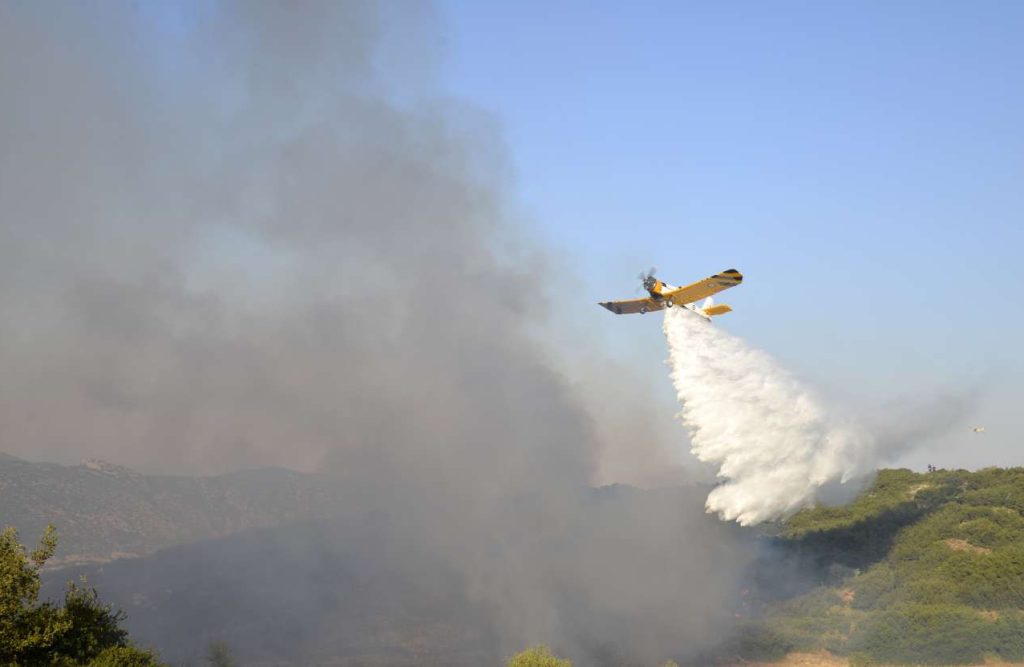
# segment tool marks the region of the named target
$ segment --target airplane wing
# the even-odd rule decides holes
[[[681,305],[693,303],[707,297],[739,284],[743,281],[743,276],[736,269],[729,269],[721,273],[683,287],[678,288],[664,295],[671,299],[673,303]]]
[[[630,314],[650,312],[664,309],[665,301],[657,300],[649,297],[645,298],[619,301],[605,302],[599,304],[612,312],[618,314]]]

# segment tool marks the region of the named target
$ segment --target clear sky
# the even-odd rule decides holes
[[[1024,2],[629,2],[490,2],[441,0],[441,23],[446,35],[445,83],[453,94],[495,115],[515,168],[514,194],[526,220],[557,250],[578,283],[566,296],[566,310],[579,325],[606,337],[614,353],[650,369],[670,397],[659,318],[614,318],[594,302],[633,295],[636,273],[655,264],[662,279],[679,284],[734,266],[746,275],[746,283],[722,297],[737,310],[718,323],[768,351],[813,385],[857,404],[958,392],[977,404],[963,426],[901,462],[922,467],[926,460],[943,466],[1024,465],[1022,335],[1024,331],[1024,64]],[[986,424],[985,436],[970,435],[967,425]]]

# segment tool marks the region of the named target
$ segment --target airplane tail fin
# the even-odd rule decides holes
[[[715,305],[712,298],[708,297],[701,305],[700,309],[703,314],[708,317],[719,316],[732,311],[731,307],[725,304],[721,304]]]

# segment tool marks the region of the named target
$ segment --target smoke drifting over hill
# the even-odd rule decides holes
[[[151,472],[210,472],[275,464],[335,474],[345,510],[368,518],[395,554],[424,553],[457,571],[467,596],[492,610],[502,651],[545,640],[584,653],[597,642],[622,645],[652,659],[715,640],[712,629],[743,559],[729,532],[696,513],[621,509],[615,524],[629,529],[596,541],[574,540],[575,531],[589,531],[579,509],[601,450],[590,413],[527,331],[544,322],[544,254],[514,232],[504,213],[505,164],[489,119],[442,96],[431,70],[438,51],[429,8],[403,5],[400,14],[366,2],[236,2],[212,3],[2,4],[0,10],[0,279],[0,449],[31,458],[70,461],[94,455]],[[418,564],[409,556],[401,566],[414,577]]]

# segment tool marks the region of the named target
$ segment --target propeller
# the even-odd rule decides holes
[[[657,272],[657,268],[652,266],[646,273],[642,272],[638,274],[638,279],[642,281],[646,280],[646,279],[654,276]]]
[[[654,277],[657,271],[656,267],[652,266],[646,273],[642,272],[638,274],[637,278],[641,283],[641,287],[636,288],[636,292],[639,293],[643,290],[649,291],[654,286]]]

